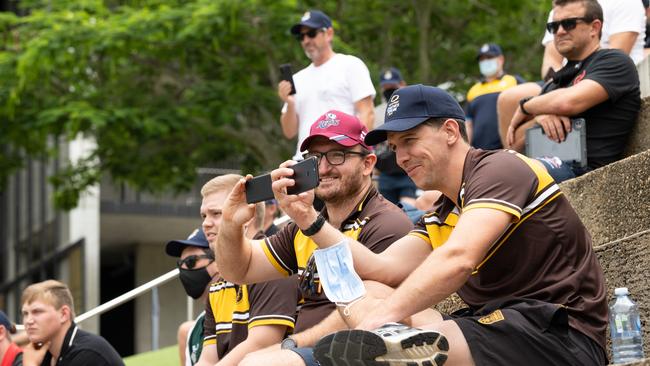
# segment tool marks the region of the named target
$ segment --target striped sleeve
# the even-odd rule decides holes
[[[260,245],[264,252],[268,260],[278,272],[287,277],[297,273],[298,269],[294,244],[294,238],[298,231],[297,225],[290,223],[283,228],[276,234],[261,240],[253,241],[253,245]]]
[[[299,300],[298,280],[296,275],[288,278],[249,285],[250,316],[248,323],[248,329],[258,326],[271,325],[278,325],[285,326],[289,329],[293,329],[295,324],[296,312]]]

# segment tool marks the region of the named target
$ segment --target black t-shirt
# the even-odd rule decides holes
[[[86,366],[90,365],[97,366],[125,366],[119,355],[115,350],[105,339],[100,336],[89,333],[82,330],[73,322],[65,336],[59,358],[56,363],[56,366]],[[50,364],[52,355],[48,352],[40,366],[49,366]]]
[[[561,88],[569,87],[576,84],[585,79],[593,80],[602,86],[608,94],[609,99],[587,110],[572,117],[583,117],[586,121],[587,157],[589,168],[595,169],[621,159],[630,134],[636,122],[640,106],[640,94],[638,73],[632,59],[618,49],[603,49],[595,52],[581,62],[571,61],[557,73],[552,82],[546,84],[543,89],[542,94]]]

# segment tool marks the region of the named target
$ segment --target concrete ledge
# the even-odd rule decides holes
[[[630,137],[629,143],[624,156],[630,156],[644,151],[650,149],[650,96],[646,96],[642,101],[638,119]]]
[[[650,228],[650,150],[622,160],[596,170],[577,178],[563,182],[560,186],[592,236],[594,247],[603,244],[641,232]]]

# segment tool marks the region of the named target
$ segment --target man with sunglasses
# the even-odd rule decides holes
[[[308,237],[315,228],[299,229],[295,223],[289,223],[277,234],[262,241],[244,240],[242,233],[244,223],[249,220],[252,213],[246,204],[244,179],[233,190],[223,209],[223,220],[216,250],[219,264],[223,276],[235,282],[249,283],[299,274],[304,301],[298,313],[294,334],[284,340],[281,345],[265,352],[259,352],[244,359],[241,365],[316,365],[311,349],[306,347],[312,346],[323,336],[346,326],[335,310],[336,305],[328,300],[319,281],[319,275],[311,255],[317,245]],[[309,136],[301,145],[305,158],[316,157],[318,161],[319,185],[313,192],[326,205],[319,215],[319,226],[327,221],[347,237],[355,238],[373,252],[381,252],[411,229],[413,225],[403,211],[381,196],[373,186],[371,176],[377,157],[363,141],[367,130],[358,118],[339,111],[331,110],[321,116],[311,127]],[[219,260],[227,257],[228,261]]]
[[[186,240],[175,240],[168,243],[166,249],[167,253],[172,256],[180,256],[178,263],[181,281],[188,295],[196,299],[201,297],[207,292],[206,310],[203,320],[197,319],[197,325],[190,333],[188,340],[188,360],[193,364],[201,366],[214,365],[218,361],[220,365],[235,365],[247,354],[281,341],[294,327],[296,310],[299,300],[296,279],[285,279],[249,285],[237,285],[222,279],[210,244],[218,236],[221,219],[221,208],[232,187],[243,177],[235,174],[226,174],[212,179],[203,186],[201,192],[203,199],[201,209],[203,220],[202,228],[197,230]],[[262,203],[256,206],[254,217],[247,224],[246,236],[250,238],[263,238],[262,228],[264,208]],[[196,344],[197,337],[202,343]]]
[[[291,32],[297,39],[307,56],[311,61],[310,65],[293,75],[296,93],[291,95],[291,82],[281,81],[278,85],[278,95],[284,103],[281,116],[281,124],[284,135],[290,139],[298,136],[297,149],[293,159],[298,161],[301,157],[299,149],[304,139],[308,136],[310,124],[329,109],[339,110],[352,115],[356,115],[369,130],[373,128],[374,118],[373,100],[375,92],[368,69],[358,57],[333,52],[332,45],[334,31],[330,18],[320,10],[310,10],[303,15],[300,22],[291,27]]]
[[[640,1],[632,0],[623,1],[617,0],[597,0],[602,9],[603,17],[606,21],[602,25],[602,33],[600,39],[601,48],[619,49],[631,57],[635,64],[639,64],[644,59],[642,42],[644,31],[644,18]],[[565,60],[563,56],[558,51],[553,41],[554,33],[546,29],[542,42],[544,49],[541,71],[541,77],[544,81],[525,83],[504,91],[499,96],[497,105],[499,122],[499,131],[503,145],[520,152],[524,151],[525,142],[524,138],[526,130],[534,125],[534,121],[524,124],[517,132],[515,142],[508,146],[506,136],[508,127],[521,99],[528,96],[539,95],[545,82],[551,79],[554,73],[561,69]],[[553,10],[548,15],[548,22],[553,23]],[[558,29],[557,25],[551,28]]]
[[[554,34],[554,43],[558,52],[568,60],[567,64],[554,75],[543,87],[540,95],[521,99],[509,126],[507,134],[508,145],[514,145],[522,132],[517,129],[525,122],[533,120],[542,127],[547,137],[559,143],[564,141],[567,133],[571,131],[571,118],[584,118],[586,122],[587,166],[583,167],[563,162],[556,157],[544,157],[539,159],[557,182],[572,178],[621,159],[630,134],[636,121],[640,105],[639,77],[633,61],[620,50],[599,48],[603,24],[603,10],[596,0],[554,0],[553,21],[547,24],[548,30]]]

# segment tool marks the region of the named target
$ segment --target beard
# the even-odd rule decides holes
[[[364,177],[361,166],[357,166],[356,170],[352,173],[343,175],[341,174],[337,174],[339,180],[338,185],[325,188],[316,188],[315,193],[316,197],[329,204],[339,204],[355,197],[360,192],[363,187]]]

